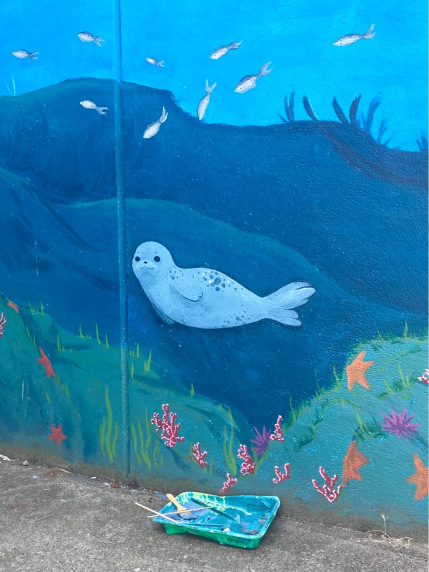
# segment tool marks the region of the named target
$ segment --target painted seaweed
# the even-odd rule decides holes
[[[104,457],[106,452],[111,463],[113,463],[116,456],[116,450],[119,433],[119,425],[117,422],[113,422],[113,413],[109,395],[109,389],[106,384],[105,393],[105,401],[107,412],[107,422],[104,416],[102,422],[100,425],[99,433],[100,449]]]

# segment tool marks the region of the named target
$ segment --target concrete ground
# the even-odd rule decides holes
[[[146,511],[136,506],[135,501],[158,510],[167,501],[154,492],[139,488],[134,490],[123,484],[116,489],[102,479],[68,473],[57,469],[0,460],[0,570],[9,572],[13,570],[39,572],[162,572],[312,572],[316,571],[367,572],[427,572],[427,545],[403,539],[384,538],[378,533],[370,534],[342,528],[293,520],[278,514],[258,548],[251,550],[229,547],[190,534],[166,535],[163,526],[151,520]]]

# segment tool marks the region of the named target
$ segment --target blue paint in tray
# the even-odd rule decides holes
[[[280,504],[279,498],[275,496],[263,496],[245,495],[224,497],[194,492],[184,492],[177,496],[176,500],[185,507],[194,509],[200,506],[205,509],[183,516],[178,515],[172,502],[165,505],[159,512],[175,520],[175,524],[160,517],[154,517],[153,520],[163,524],[167,534],[191,533],[217,541],[221,544],[251,549],[256,548],[267,531],[276,514]]]

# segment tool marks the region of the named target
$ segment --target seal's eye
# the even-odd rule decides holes
[[[159,256],[155,256],[154,259],[155,262],[159,262],[161,260]]]
[[[140,257],[138,256],[136,256],[135,259],[135,261],[138,261],[136,262],[140,261]]]

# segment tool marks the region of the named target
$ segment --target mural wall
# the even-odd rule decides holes
[[[0,213],[0,441],[2,447],[25,448],[77,468],[90,465],[108,473],[113,469],[159,489],[279,495],[288,508],[333,521],[379,523],[383,513],[396,528],[414,533],[428,524],[427,394],[429,377],[427,343],[427,154],[426,4],[404,7],[401,3],[339,2],[329,5],[238,2],[234,15],[225,1],[201,7],[189,0],[173,6],[160,2],[66,2],[58,9],[23,0],[3,9],[0,63],[0,179],[2,202]]]

